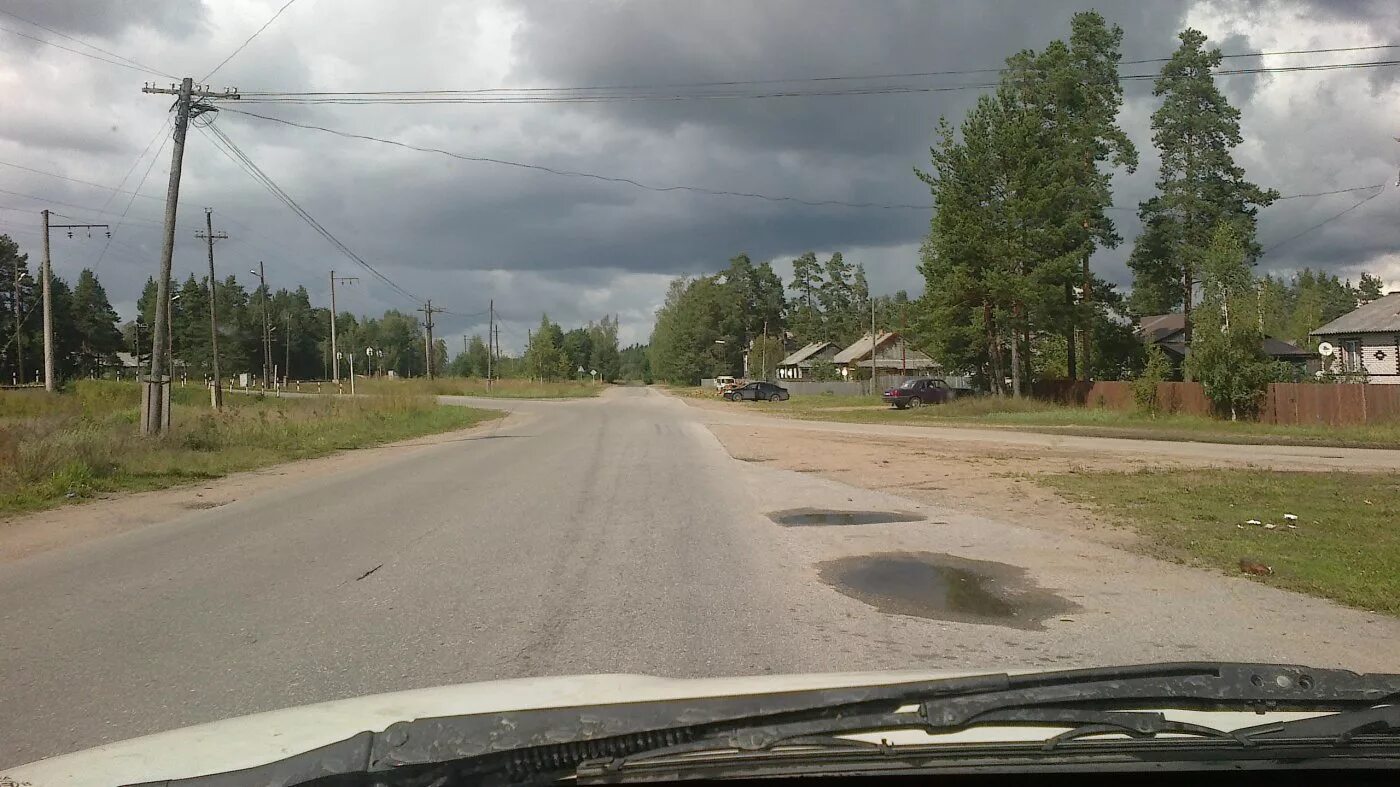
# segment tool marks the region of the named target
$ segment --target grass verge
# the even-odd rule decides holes
[[[900,411],[880,403],[877,397],[811,395],[794,397],[787,403],[761,403],[765,412],[810,420],[930,426],[943,425],[1000,427],[1034,432],[1120,438],[1244,444],[1374,448],[1400,448],[1400,420],[1363,426],[1283,425],[1224,421],[1205,417],[1182,415],[1162,415],[1155,418],[1134,412],[1058,405],[1031,399],[982,396],[959,398],[947,404]]]
[[[366,398],[276,398],[237,394],[226,395],[224,413],[210,412],[203,388],[175,389],[170,435],[146,440],[138,435],[139,389],[132,383],[82,381],[61,395],[46,395],[41,392],[0,392],[0,515],[42,509],[104,493],[161,488],[291,460],[467,427],[501,414],[491,411],[437,405],[431,398],[400,395]]]
[[[497,398],[544,399],[583,398],[598,396],[607,385],[599,383],[570,381],[540,382],[518,379],[503,379],[494,381],[489,389],[485,380],[480,378],[390,379],[357,379],[356,393],[373,395],[400,394],[423,396],[442,395],[473,396]],[[331,392],[334,386],[323,383],[323,392]]]
[[[1239,574],[1242,558],[1272,567],[1273,575],[1252,577],[1264,583],[1327,598],[1355,607],[1400,616],[1400,479],[1393,474],[1323,473],[1209,469],[1122,473],[1100,472],[1032,476],[1036,482],[1133,528],[1142,538],[1143,549],[1154,556]],[[1252,519],[1277,525],[1274,529],[1245,523]],[[1296,528],[1288,528],[1287,512],[1297,515]]]

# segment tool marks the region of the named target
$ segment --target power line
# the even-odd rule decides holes
[[[0,160],[0,166],[5,166],[24,171],[102,189],[115,194],[132,194],[146,199],[161,200],[162,198],[149,195],[145,195],[90,181],[80,179]],[[149,147],[141,153],[136,163],[145,158],[145,153],[149,151]],[[165,129],[163,125],[161,130]]]
[[[494,164],[543,172],[558,176],[590,179],[627,185],[653,192],[687,191],[715,196],[725,196],[758,199],[775,202],[792,202],[812,206],[834,206],[860,208],[929,210],[932,206],[915,204],[896,204],[865,202],[850,202],[834,200],[809,200],[792,196],[730,191],[683,185],[651,185],[629,178],[556,168],[489,157],[461,154],[441,149],[418,146],[400,141],[346,132],[312,124],[305,124],[276,117],[226,107],[221,110],[296,127],[320,131],[347,138],[357,139],[391,145],[421,152],[443,155],[465,161]]]
[[[958,75],[995,74],[1004,72],[1006,67],[996,67],[876,74],[695,82],[597,85],[587,86],[524,88],[492,88],[465,90],[389,91],[366,91],[286,93],[270,91],[241,92],[245,96],[300,95],[304,96],[432,94],[542,93],[611,90],[665,90],[691,88],[736,87],[772,84],[839,82],[844,81],[865,81],[877,79],[900,79]],[[1400,48],[1400,44],[1377,44],[1360,46],[1222,54],[1221,58],[1242,58],[1366,51]],[[1121,61],[1124,66],[1170,61],[1170,56]]]
[[[216,147],[290,209],[309,226],[344,254],[404,296],[415,302],[422,303],[420,299],[385,275],[353,251],[324,227],[268,176],[221,130],[212,124],[198,126],[214,143]]]
[[[992,89],[999,86],[999,82],[976,82],[947,85],[910,85],[894,84],[829,88],[794,88],[764,92],[727,90],[706,92],[620,92],[616,89],[554,88],[417,91],[275,92],[245,92],[240,104],[265,103],[311,105],[401,105],[468,104],[504,105],[523,104],[577,104],[623,102],[673,102],[697,100],[758,99],[828,96],[919,94]],[[1400,67],[1400,60],[1373,61],[1227,69],[1215,70],[1213,76],[1231,76]],[[1154,81],[1164,77],[1157,73],[1117,75],[1116,82]]]
[[[89,42],[67,34],[55,29],[21,16],[11,11],[0,9],[0,13],[63,38],[83,45],[101,53],[108,55],[145,70],[149,73],[158,74],[171,78],[177,78],[170,74],[160,71],[135,60],[97,46]]]
[[[200,81],[205,82],[240,52],[279,17],[289,7],[297,0],[286,0],[288,1],[271,16],[264,24],[206,75]]]
[[[861,203],[830,200],[810,200],[789,196],[778,196],[755,193],[712,189],[703,187],[683,185],[658,186],[647,184],[628,178],[555,168],[489,157],[460,154],[436,148],[425,147],[394,140],[342,131],[312,124],[301,123],[281,118],[226,107],[221,110],[300,128],[320,131],[343,137],[386,144],[426,153],[444,155],[464,161],[495,164],[539,171],[560,176],[586,178],[627,185],[654,192],[686,191],[712,195],[762,199],[777,202],[787,201],[812,206],[835,206],[861,208],[931,210],[936,206],[924,204]],[[1324,196],[1376,188],[1376,184],[1321,192],[1314,192],[1280,196],[1278,200]],[[1130,207],[1108,206],[1114,210],[1137,210]]]
[[[142,177],[136,186],[116,223],[116,227],[113,228],[113,234],[122,227],[127,218],[128,213],[137,196],[144,196],[139,194],[140,189],[146,181],[170,138],[163,133],[167,125],[163,124],[157,132],[157,137],[162,137],[161,145],[157,149]],[[94,265],[94,269],[100,264],[107,251],[106,245]],[[128,176],[140,162],[141,158],[139,157],[128,172]],[[109,234],[108,238],[110,245],[111,235]],[[121,183],[125,183],[125,175]],[[111,196],[115,196],[115,189]],[[146,154],[143,150],[142,157]],[[149,143],[147,149],[151,148]],[[108,202],[110,205],[110,196]]]
[[[1261,257],[1270,253],[1282,246],[1295,240],[1334,221],[1339,219],[1378,197],[1385,192],[1385,184],[1382,184],[1376,193],[1363,198],[1354,204],[1341,211],[1266,248],[1261,253]]]
[[[136,66],[116,60],[106,58],[86,52],[68,47],[31,35],[2,26],[0,26],[0,30],[52,47],[112,65],[144,73],[161,76],[166,76],[162,73],[145,67]]]

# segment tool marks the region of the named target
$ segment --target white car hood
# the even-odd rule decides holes
[[[908,671],[900,672],[840,673],[700,679],[673,679],[642,675],[612,674],[535,678],[472,683],[373,695],[283,709],[172,730],[0,770],[0,784],[22,784],[31,787],[110,785],[184,778],[241,769],[271,762],[351,737],[365,731],[381,731],[396,722],[424,718],[503,711],[753,694],[951,678],[985,673]],[[977,729],[936,737],[958,740],[1043,739],[1059,730],[1038,728]],[[1226,728],[1262,723],[1264,718],[1255,714],[1178,712],[1169,715]],[[1307,713],[1269,714],[1270,721],[1319,715]]]

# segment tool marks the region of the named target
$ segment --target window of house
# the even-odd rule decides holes
[[[1342,352],[1342,364],[1345,371],[1351,372],[1360,371],[1362,367],[1363,363],[1361,355],[1361,340],[1358,338],[1349,338],[1341,340]]]

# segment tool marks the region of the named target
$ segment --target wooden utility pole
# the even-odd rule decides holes
[[[292,338],[291,310],[286,313],[286,332],[284,336],[284,365],[283,370],[284,388],[290,381],[290,349]]]
[[[876,331],[876,303],[875,299],[872,295],[870,298],[871,312],[871,381],[872,384],[871,389],[872,393],[876,387],[876,374],[877,370],[876,363],[877,336]]]
[[[445,309],[432,307],[431,299],[427,299],[424,307],[416,310],[425,314],[425,373],[430,380],[434,377],[433,359],[434,351],[433,329],[434,327],[433,314],[442,313]]]
[[[269,375],[271,368],[271,341],[268,297],[270,293],[266,283],[264,262],[260,259],[257,271],[250,270],[251,274],[257,276],[260,281],[260,297],[262,306],[263,328],[263,362],[262,385],[265,390],[270,380]]]
[[[489,313],[487,344],[488,353],[487,362],[487,375],[488,391],[492,389],[493,379],[494,343],[493,333],[495,329],[494,312],[494,298],[489,301],[488,315]]]
[[[14,297],[13,306],[15,326],[15,337],[17,370],[18,376],[16,382],[20,384],[24,383],[25,379],[23,363],[23,338],[22,334],[23,318],[21,311],[21,282],[23,277],[20,272],[19,260],[15,260],[14,269]]]
[[[43,358],[45,390],[51,392],[56,391],[56,383],[54,349],[54,333],[52,307],[52,291],[51,248],[50,233],[52,229],[67,229],[71,238],[73,229],[81,229],[89,231],[94,228],[110,230],[107,224],[71,224],[55,225],[50,223],[50,211],[43,209],[43,254],[41,274],[43,331]],[[18,303],[18,278],[16,284],[16,303]]]
[[[330,296],[331,304],[330,325],[331,347],[330,353],[333,370],[332,374],[333,380],[338,386],[340,380],[339,369],[340,358],[338,353],[336,321],[337,316],[336,295],[336,284],[353,284],[359,281],[357,277],[337,277],[332,269],[330,275]]]
[[[42,309],[44,344],[44,364],[45,390],[51,392],[55,391],[53,334],[52,321],[50,229],[50,212],[46,209],[42,211],[44,236],[43,241],[43,254],[41,280],[42,284]]]
[[[206,208],[206,231],[202,233],[196,232],[196,237],[207,240],[207,254],[208,258],[212,365],[212,380],[211,403],[214,410],[219,411],[222,406],[222,394],[219,362],[216,287],[213,244],[215,240],[229,238],[224,231],[216,233],[212,230],[212,208]]]
[[[175,230],[185,141],[190,117],[212,110],[212,106],[202,102],[195,106],[193,98],[215,98],[238,99],[238,92],[229,90],[218,93],[194,86],[192,78],[185,77],[177,87],[159,88],[152,85],[143,86],[142,93],[176,95],[172,156],[167,193],[162,249],[157,284],[156,312],[153,326],[151,374],[143,391],[142,433],[148,435],[160,434],[169,427],[169,382],[166,361],[161,349],[167,342],[166,318],[169,307],[169,286],[175,238]]]

